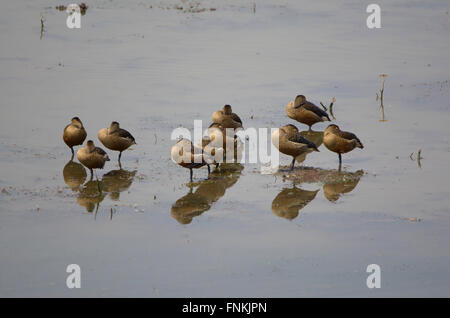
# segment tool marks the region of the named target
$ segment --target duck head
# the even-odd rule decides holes
[[[224,105],[223,110],[224,114],[229,115],[233,114],[232,113],[232,109],[231,106],[227,104],[228,105]]]
[[[71,120],[71,124],[76,126],[80,128],[84,127],[83,126],[83,125],[80,119],[78,118],[80,117],[73,117]]]
[[[109,133],[112,133],[118,130],[119,128],[120,130],[120,126],[118,122],[114,121],[112,122],[111,123],[109,129]]]
[[[298,107],[302,105],[306,102],[306,97],[303,95],[297,95],[294,102],[294,107]]]

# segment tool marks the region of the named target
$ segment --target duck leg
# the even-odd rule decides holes
[[[190,169],[190,181],[192,184],[193,180],[193,171],[191,167]]]
[[[93,178],[93,169],[90,169],[90,175],[91,173],[90,180],[91,182]]]
[[[120,165],[121,161],[122,150],[119,154],[118,161]]]
[[[295,156],[292,161],[291,170],[291,172],[294,168],[295,162]]]
[[[207,165],[208,173],[208,177],[210,175],[211,171],[210,167],[211,166]]]
[[[339,160],[339,164],[341,167],[342,163],[342,157],[341,153],[338,153]]]
[[[71,147],[72,157],[71,156],[71,161],[73,161],[74,155],[74,151],[73,147]]]
[[[219,167],[219,163],[216,163],[215,168],[218,169]]]

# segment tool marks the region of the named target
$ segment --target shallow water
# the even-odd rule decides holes
[[[153,297],[252,296],[271,297],[330,296],[448,296],[450,291],[450,210],[449,182],[450,37],[449,5],[437,0],[423,5],[417,1],[378,2],[382,9],[382,29],[370,30],[365,26],[366,8],[357,1],[332,2],[258,1],[255,13],[252,1],[200,1],[203,12],[184,12],[173,7],[182,1],[98,1],[90,5],[78,31],[65,27],[66,13],[50,7],[47,1],[4,2],[0,15],[0,121],[0,296],[146,296]],[[355,132],[366,147],[344,155],[344,177],[336,175],[338,157],[321,145],[320,152],[308,155],[303,168],[288,172],[289,158],[282,156],[283,169],[275,175],[261,175],[259,164],[231,165],[207,178],[206,167],[194,172],[194,184],[189,184],[189,172],[170,161],[171,131],[180,125],[192,129],[194,119],[202,119],[206,128],[213,112],[228,102],[241,117],[245,127],[278,127],[292,122],[302,129],[306,128],[285,116],[285,105],[300,92],[316,104],[336,98],[334,113],[341,128]],[[123,154],[121,171],[114,152],[104,170],[98,171],[99,182],[89,180],[82,167],[70,161],[70,151],[61,140],[62,130],[74,115],[81,117],[89,135],[97,144],[96,132],[116,119],[136,137],[137,145]],[[366,286],[366,266],[373,263],[381,265],[382,287],[373,291]],[[67,264],[79,264],[82,270],[82,289],[66,288]],[[387,122],[382,122],[376,94],[381,89],[380,73],[387,73],[384,100]],[[39,12],[45,17],[45,31],[40,39]],[[313,130],[323,131],[327,124],[317,124]],[[416,160],[419,148],[422,152],[421,167]]]

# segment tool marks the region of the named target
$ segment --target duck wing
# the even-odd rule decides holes
[[[355,139],[361,146],[363,149],[363,145],[362,143],[356,135],[350,132],[342,131],[341,131],[337,134],[342,138],[343,138],[347,140],[351,140]]]
[[[93,151],[91,152],[94,152],[102,156],[107,155],[107,153],[102,149],[98,147],[95,147]]]
[[[327,113],[322,109],[310,102],[306,102],[300,107],[304,107],[303,108],[314,113],[320,117],[325,117],[329,120],[331,121]]]
[[[311,141],[304,137],[299,133],[296,133],[291,136],[289,136],[288,140],[292,142],[307,145],[309,149],[310,148],[316,149],[317,148],[315,144]]]
[[[135,138],[126,130],[122,129],[119,129],[117,132],[118,136],[132,140],[134,142],[135,142]]]
[[[239,122],[242,126],[242,122],[240,118],[237,114],[233,113],[232,114],[231,116],[234,121]]]

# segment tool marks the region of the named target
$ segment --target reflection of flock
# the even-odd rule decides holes
[[[71,160],[65,166],[63,170],[63,175],[66,185],[75,192],[78,192],[77,201],[79,205],[85,208],[87,212],[97,212],[100,204],[108,193],[111,200],[119,201],[120,193],[128,190],[132,183],[137,170],[131,171],[122,169],[112,170],[105,174],[101,180],[91,180],[86,183],[87,175],[85,168],[82,165]]]
[[[212,114],[212,122],[200,144],[193,144],[189,139],[181,138],[171,149],[171,159],[179,165],[190,170],[189,193],[172,204],[171,215],[182,224],[188,224],[195,217],[210,209],[211,205],[224,195],[227,188],[231,187],[239,179],[243,166],[239,164],[242,154],[243,144],[237,135],[238,131],[243,129],[242,121],[238,115],[233,112],[230,104]],[[82,144],[88,135],[79,117],[74,117],[64,130],[63,139],[72,152],[72,160],[64,166],[63,174],[66,184],[75,191],[79,192],[77,202],[89,212],[97,211],[100,203],[109,192],[111,200],[118,200],[121,192],[128,190],[137,171],[123,170],[120,163],[122,152],[136,143],[134,137],[127,131],[121,128],[117,122],[112,122],[109,128],[103,128],[98,133],[98,138],[108,150],[118,151],[119,170],[113,170],[104,175],[101,180],[93,181],[93,169],[102,169],[109,157],[103,149],[95,146],[92,140],[87,141],[86,146],[77,150],[77,158],[81,164],[72,161],[75,154],[73,147]],[[334,181],[325,182],[323,189],[326,198],[333,202],[338,200],[341,194],[351,192],[358,184],[361,174],[355,173],[341,172],[342,154],[349,152],[356,148],[363,148],[362,143],[355,134],[343,131],[335,124],[329,125],[324,132],[314,131],[310,128],[318,122],[331,121],[327,112],[306,100],[305,96],[300,95],[286,105],[286,113],[288,117],[308,126],[309,130],[300,132],[296,126],[289,124],[278,128],[272,135],[272,142],[281,153],[292,157],[291,171],[296,161],[302,163],[308,154],[318,149],[323,143],[327,149],[338,154],[339,160],[339,170],[331,172],[338,174]],[[319,190],[309,191],[294,187],[284,188],[275,198],[272,203],[272,210],[275,215],[289,219],[295,219],[301,209],[314,200]],[[206,166],[208,170],[208,179],[201,181],[198,185],[193,185],[193,170]],[[87,176],[84,166],[91,171],[91,180],[84,184]],[[342,179],[342,174],[352,178]],[[211,174],[211,165],[215,168]]]

